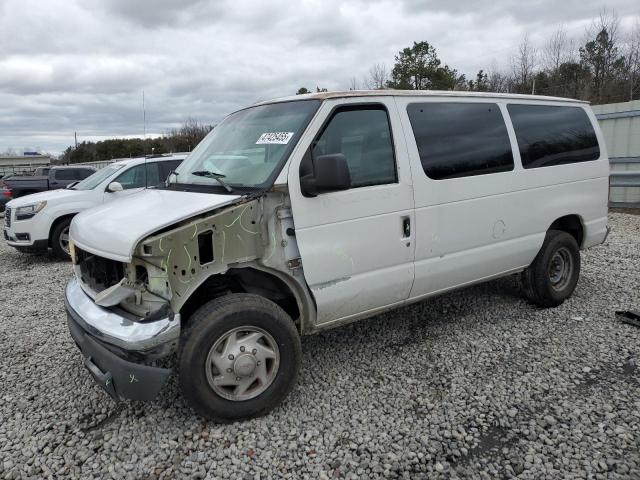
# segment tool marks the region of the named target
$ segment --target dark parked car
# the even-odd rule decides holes
[[[47,175],[37,176],[30,175],[18,176],[12,176],[3,180],[4,186],[10,190],[13,198],[18,198],[25,195],[50,190],[65,188],[70,184],[80,181],[95,173],[96,169],[92,167],[84,166],[59,166],[50,168]]]
[[[3,212],[5,209],[5,204],[13,198],[11,190],[10,190],[6,188],[0,188],[0,212]]]

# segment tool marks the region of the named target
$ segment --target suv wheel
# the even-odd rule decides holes
[[[72,218],[68,218],[58,223],[51,232],[51,245],[54,257],[63,260],[70,260],[69,241],[69,230]]]
[[[549,230],[542,247],[533,262],[522,274],[522,284],[525,295],[531,302],[542,307],[552,307],[560,305],[566,299],[572,295],[578,281],[580,270],[580,254],[578,245],[574,237],[563,231]]]
[[[178,358],[179,382],[182,393],[192,407],[202,416],[221,422],[226,422],[259,416],[268,413],[284,399],[295,383],[301,359],[301,348],[299,335],[292,320],[278,305],[258,295],[246,294],[231,294],[208,302],[193,314],[182,336]]]

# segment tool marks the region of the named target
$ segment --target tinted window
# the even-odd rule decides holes
[[[162,181],[166,180],[170,173],[173,171],[181,164],[182,160],[171,160],[167,161],[159,162],[158,165],[160,169],[160,176]]]
[[[147,165],[143,164],[133,167],[119,175],[114,181],[119,182],[122,186],[124,190],[136,188],[140,188],[158,186],[161,182],[158,167],[158,163],[148,163]],[[145,166],[148,173],[148,180],[145,175]]]
[[[100,170],[86,179],[80,182],[73,187],[74,190],[88,190],[92,189],[96,187],[105,180],[113,175],[120,169],[125,166],[121,164],[112,164]]]
[[[342,153],[346,158],[350,172],[352,187],[361,187],[397,182],[394,152],[388,116],[384,106],[374,106],[341,108],[336,111],[323,131],[312,147],[312,153],[315,159],[321,155]]]
[[[61,169],[59,170],[54,170],[54,175],[56,180],[77,180],[76,171],[73,169]]]
[[[600,153],[595,132],[591,123],[585,111],[579,107],[528,105],[508,105],[508,109],[515,131],[521,157],[524,168],[533,168],[551,166],[599,159]]]
[[[416,141],[423,169],[430,178],[437,180],[509,171],[513,169],[513,159],[508,135],[502,115],[496,104],[482,103],[424,103],[408,105],[407,110]]]
[[[79,169],[77,172],[76,179],[81,180],[87,178],[96,172],[94,170],[86,169]]]

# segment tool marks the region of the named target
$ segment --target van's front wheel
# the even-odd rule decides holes
[[[233,294],[210,301],[193,314],[182,336],[179,357],[179,383],[184,396],[192,407],[201,415],[210,419],[225,422],[263,415],[275,407],[284,399],[295,383],[301,359],[300,339],[292,320],[278,305],[260,296],[248,294]]]
[[[550,230],[547,234],[541,249],[531,265],[522,274],[522,284],[525,295],[531,302],[543,307],[551,307],[558,306],[573,293],[579,278],[580,270],[580,253],[578,245],[574,237],[564,231]]]

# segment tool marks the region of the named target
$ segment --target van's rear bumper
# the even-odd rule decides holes
[[[607,216],[584,222],[584,238],[582,246],[583,249],[589,248],[604,243],[609,235],[610,229]]]
[[[148,400],[154,399],[171,374],[171,369],[148,365],[153,361],[165,357],[176,350],[180,332],[180,318],[179,314],[152,322],[146,323],[137,322],[98,306],[83,292],[77,280],[73,279],[68,284],[65,293],[65,301],[69,331],[84,356],[84,364],[96,382],[115,400],[125,399]]]

